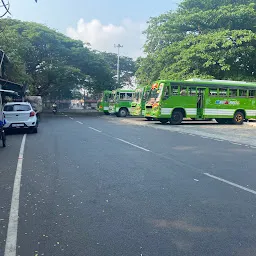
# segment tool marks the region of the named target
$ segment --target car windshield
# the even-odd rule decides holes
[[[19,111],[30,111],[31,109],[32,108],[28,105],[22,104],[14,104],[12,105],[7,105],[4,107],[4,111],[10,112]]]

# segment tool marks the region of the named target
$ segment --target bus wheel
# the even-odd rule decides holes
[[[234,116],[233,120],[233,124],[235,124],[239,125],[243,124],[245,117],[243,113],[244,112],[238,111],[237,111]]]
[[[110,113],[108,112],[104,112],[105,115],[110,115]]]
[[[170,123],[174,125],[178,125],[182,123],[183,119],[183,114],[182,112],[178,110],[174,110],[172,114],[172,116],[170,120]]]
[[[128,113],[127,109],[125,108],[121,108],[118,113],[118,117],[126,117]]]
[[[163,124],[167,124],[169,120],[167,119],[160,119],[159,121]]]

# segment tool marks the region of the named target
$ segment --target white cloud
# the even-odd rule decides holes
[[[107,25],[102,24],[98,19],[94,19],[89,22],[85,22],[84,19],[80,19],[77,24],[77,28],[69,27],[67,29],[67,35],[74,39],[78,39],[86,43],[90,43],[92,48],[97,50],[110,52],[114,52],[118,51],[114,48],[114,44],[120,44],[124,46],[121,50],[121,55],[130,56],[128,57],[136,58],[143,55],[143,50],[142,48],[146,38],[142,34],[146,27],[146,23],[138,23],[134,22],[129,19],[123,20],[120,25],[107,24]]]

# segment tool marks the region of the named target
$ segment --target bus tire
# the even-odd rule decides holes
[[[160,119],[158,120],[162,123],[160,124],[166,124],[170,121],[167,119]]]
[[[118,117],[126,117],[128,114],[128,112],[126,108],[121,108],[118,113]]]
[[[233,124],[240,125],[242,125],[244,121],[245,117],[244,113],[241,111],[237,111],[234,115],[233,119],[232,120]]]
[[[172,114],[172,116],[170,120],[170,124],[177,125],[181,124],[183,120],[183,113],[179,110],[174,110]]]
[[[105,115],[110,115],[110,113],[108,112],[104,112]]]

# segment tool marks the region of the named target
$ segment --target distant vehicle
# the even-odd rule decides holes
[[[57,108],[58,110],[57,104],[54,103],[52,106],[52,111],[54,115],[57,113]]]
[[[110,101],[109,106],[109,113],[112,114],[116,114],[117,117],[125,117],[130,114],[131,106],[133,95],[136,92],[133,90],[128,90],[118,89],[112,92]]]
[[[109,115],[109,104],[111,97],[112,92],[107,90],[103,92],[102,98],[98,101],[97,106],[97,108],[99,112],[103,112],[105,115]]]
[[[36,113],[33,109],[30,103],[26,102],[12,102],[5,104],[3,111],[6,123],[4,126],[4,129],[28,129],[33,133],[37,133],[38,129],[38,120],[36,114]]]
[[[139,86],[139,87],[135,89],[135,94],[134,92],[133,99],[131,105],[131,111],[130,111],[132,116],[144,116],[145,114],[145,108],[146,100],[150,91],[151,87],[152,86]]]
[[[187,81],[180,81],[160,80],[154,83],[151,88],[146,105],[145,117],[150,117],[163,123],[180,124],[183,120],[183,118],[192,118],[196,120],[216,119],[217,122],[222,124],[226,123],[241,124],[247,119],[256,118],[256,83],[252,83],[239,81],[209,80],[194,79]]]

